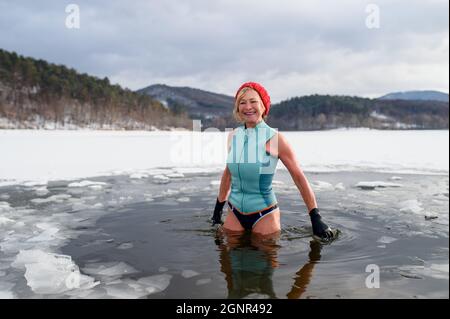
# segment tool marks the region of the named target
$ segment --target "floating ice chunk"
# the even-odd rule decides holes
[[[14,223],[14,220],[4,217],[0,216],[0,227],[11,223]]]
[[[221,181],[219,180],[213,180],[215,181],[211,181],[210,184],[212,186],[220,186]]]
[[[130,249],[134,247],[133,243],[124,243],[120,244],[118,247],[117,245],[117,249],[126,250],[126,249]]]
[[[0,290],[0,299],[14,299],[15,297],[12,291],[4,291]]]
[[[133,274],[139,272],[135,268],[123,262],[114,262],[110,263],[98,263],[90,264],[83,268],[82,267],[82,271],[90,275],[94,275],[110,277],[121,276],[127,274]]]
[[[421,213],[423,211],[422,204],[422,203],[415,199],[411,200],[409,200],[399,203],[399,207],[401,212],[411,212],[417,214]]]
[[[188,197],[180,197],[182,198],[178,198],[177,201],[180,202],[189,202],[190,200],[190,198]]]
[[[397,272],[402,276],[406,278],[415,279],[423,279],[423,277],[419,274],[423,274],[424,272],[425,267],[424,266],[410,265],[404,265],[406,266],[402,266],[398,267]]]
[[[28,285],[34,292],[42,294],[59,294],[74,289],[89,289],[99,284],[99,282],[95,282],[93,278],[80,273],[78,266],[74,264],[70,256],[50,253],[39,250],[21,250],[12,265],[13,267],[21,269],[25,268],[25,276]]]
[[[184,174],[182,173],[173,173],[165,175],[170,178],[184,178]]]
[[[49,241],[55,239],[55,235],[58,231],[59,233],[59,228],[54,225],[46,223],[40,223],[36,225],[37,227],[43,230],[44,231],[37,236],[32,237],[27,240],[27,242],[44,242]]]
[[[344,191],[345,189],[345,187],[343,183],[342,182],[337,184],[333,187],[337,190],[341,190]]]
[[[98,182],[86,180],[79,182],[75,182],[68,184],[67,188],[68,187],[84,187],[98,185],[104,186],[108,184],[104,183],[105,182]]]
[[[42,186],[44,187],[35,188],[34,190],[36,194],[36,195],[40,196],[44,196],[48,194],[49,192],[49,191],[46,186]]]
[[[199,275],[199,273],[195,271],[191,270],[183,270],[181,274],[184,278],[189,278]]]
[[[164,175],[157,175],[153,176],[153,182],[159,184],[165,184],[170,182],[170,178]]]
[[[71,195],[67,194],[60,194],[58,195],[54,195],[47,198],[39,198],[33,199],[30,201],[36,204],[39,204],[52,202],[61,203],[65,200],[71,198]]]
[[[48,182],[44,180],[40,180],[42,181],[30,181],[23,183],[24,186],[29,187],[40,186],[44,186],[48,184]]]
[[[130,177],[128,178],[133,179],[137,179],[148,178],[149,175],[148,174],[140,173],[134,173],[128,176]]]
[[[394,180],[401,180],[404,178],[396,176],[393,176],[389,179]]]
[[[385,244],[389,244],[396,241],[398,239],[391,237],[387,236],[383,236],[377,240],[378,243]]]
[[[168,268],[166,267],[160,266],[162,267],[159,267],[158,271],[160,272],[164,272],[168,271]]]
[[[446,264],[432,264],[427,267],[425,273],[427,276],[439,279],[449,279],[449,265],[448,263]]]
[[[137,289],[124,282],[121,283],[112,285],[110,285],[106,286],[105,289],[108,295],[115,298],[124,299],[136,299],[141,298],[149,294],[145,291],[141,289]]]
[[[189,185],[191,186],[186,186],[180,187],[180,191],[184,193],[189,193],[194,192],[198,190],[198,187],[193,185]]]
[[[378,188],[397,187],[402,187],[403,185],[395,183],[386,182],[380,181],[374,181],[370,182],[360,182],[356,184],[356,187],[363,189],[374,189],[378,187]]]
[[[102,190],[103,188],[103,186],[101,185],[92,185],[88,186],[90,189],[97,190]]]
[[[99,209],[104,207],[105,206],[101,203],[97,203],[93,205],[93,207]]]
[[[321,181],[315,181],[312,183],[312,187],[317,191],[330,190],[334,190],[334,186],[331,184],[327,182]]]
[[[5,212],[7,212],[11,210],[11,207],[9,203],[7,202],[0,202],[0,213]]]
[[[0,299],[14,299],[15,297],[15,296],[12,290],[15,284],[14,283],[6,282],[0,282]]]
[[[80,202],[82,203],[74,203],[72,206],[72,210],[77,211],[85,210],[90,208],[90,205],[88,205],[84,203]]]
[[[161,274],[159,275],[155,275],[147,277],[140,278],[137,282],[142,285],[144,285],[147,292],[150,293],[157,293],[165,290],[169,285],[172,278],[172,275],[166,274]]]
[[[151,170],[146,170],[146,173],[150,175],[165,175],[169,174],[174,173],[174,170],[172,169],[149,169]]]
[[[162,192],[162,196],[168,196],[175,195],[181,193],[178,190],[168,189],[167,190]]]
[[[205,279],[200,279],[196,281],[196,284],[197,286],[207,284],[211,282],[212,280],[209,278],[203,278]]]
[[[6,194],[1,194],[0,197],[1,200],[8,200],[10,197],[10,195]]]

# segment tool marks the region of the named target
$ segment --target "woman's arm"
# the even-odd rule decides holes
[[[324,223],[317,207],[317,204],[314,193],[306,177],[301,169],[294,152],[292,148],[286,139],[282,134],[278,133],[278,155],[290,173],[296,185],[300,192],[307,207],[311,221],[313,230],[313,234],[320,238],[328,241],[336,238],[338,232],[334,232],[328,225]]]
[[[222,176],[219,190],[218,199],[221,202],[226,201],[228,198],[230,192],[231,184],[231,175],[229,170],[227,166],[224,171]]]
[[[221,182],[220,184],[218,197],[217,197],[220,202],[226,201],[228,198],[230,192],[231,184],[231,174],[228,168],[228,166],[226,166],[222,175]],[[227,139],[227,155],[229,151],[231,144],[231,140],[234,133],[234,131],[231,131],[228,136]]]
[[[313,191],[305,175],[300,167],[298,160],[291,146],[282,133],[278,133],[278,155],[281,160],[288,170],[294,182],[299,190],[304,201],[308,209],[308,212],[317,207],[316,199]]]

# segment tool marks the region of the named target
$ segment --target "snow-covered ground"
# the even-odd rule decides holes
[[[100,131],[57,131],[35,130],[0,130],[0,185],[4,185],[27,182],[46,182],[50,180],[72,179],[114,174],[147,174],[157,167],[175,167],[191,171],[218,171],[225,166],[227,132],[188,132]],[[449,130],[429,131],[386,131],[363,129],[341,129],[327,131],[305,132],[283,132],[293,146],[302,167],[306,171],[370,171],[408,173],[439,173],[448,174],[449,164]],[[280,160],[279,168],[285,168]]]

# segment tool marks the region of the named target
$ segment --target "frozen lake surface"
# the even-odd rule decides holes
[[[280,163],[273,186],[282,212],[282,231],[279,236],[264,238],[250,235],[230,236],[212,229],[209,222],[219,187],[220,175],[225,163],[226,133],[47,131],[0,130],[0,298],[334,298],[448,298],[449,247],[448,131],[378,131],[361,129],[318,132],[290,132],[284,133],[293,146],[316,194],[319,206],[328,223],[342,232],[338,240],[327,246],[312,241],[310,223],[305,206],[288,173]],[[373,269],[379,270],[380,288],[368,288],[366,282]]]

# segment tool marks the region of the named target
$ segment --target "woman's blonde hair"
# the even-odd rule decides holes
[[[250,90],[254,91],[258,93],[258,92],[250,87],[245,87],[240,91],[238,92],[234,105],[233,112],[233,116],[236,121],[240,123],[242,123],[244,122],[240,116],[239,111],[239,104],[244,94]],[[260,105],[262,105],[265,111],[265,109],[266,109],[259,95],[260,94],[258,94]],[[267,115],[264,115],[262,117],[265,121],[267,117]]]

